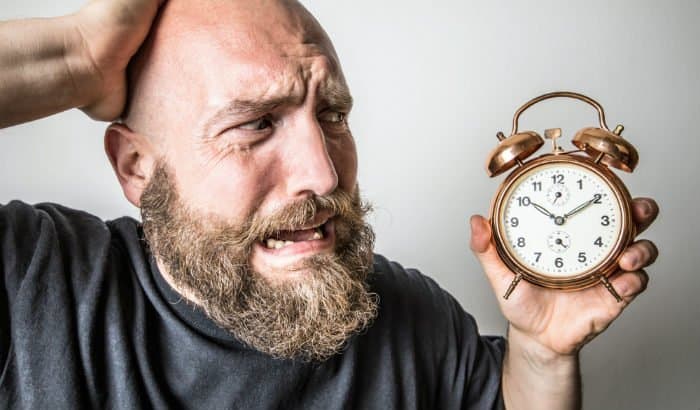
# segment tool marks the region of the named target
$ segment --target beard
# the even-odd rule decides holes
[[[141,197],[141,212],[145,238],[152,253],[167,271],[176,289],[190,293],[208,317],[243,343],[252,348],[278,358],[322,361],[341,351],[351,337],[369,327],[377,314],[378,296],[368,290],[367,280],[372,268],[374,232],[364,219],[371,208],[362,202],[356,188],[354,195],[338,190],[327,196],[317,196],[291,204],[268,215],[250,214],[243,223],[231,224],[218,216],[194,211],[182,202],[166,163],[159,163]],[[336,239],[334,253],[312,255],[293,269],[305,271],[298,279],[272,282],[250,267],[250,257],[254,244],[283,231],[308,224],[321,210],[333,213]]]

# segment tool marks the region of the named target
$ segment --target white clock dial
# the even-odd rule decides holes
[[[615,194],[606,181],[594,172],[583,166],[572,163],[554,163],[539,166],[522,175],[511,185],[506,193],[499,215],[501,219],[507,250],[516,260],[533,271],[546,276],[560,278],[574,277],[595,268],[612,252],[621,232],[622,210]]]

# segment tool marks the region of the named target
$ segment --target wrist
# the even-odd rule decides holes
[[[502,387],[506,408],[539,409],[581,409],[581,390],[578,353],[562,354],[548,347],[511,325],[509,329],[507,347],[503,365]]]
[[[527,334],[510,324],[508,332],[508,347],[511,354],[514,354],[524,359],[527,364],[535,370],[545,370],[550,371],[559,369],[561,373],[569,373],[570,371],[578,368],[578,352],[564,353],[558,352],[542,343],[534,337]]]
[[[75,93],[77,100],[76,107],[82,107],[93,103],[98,100],[104,87],[104,81],[101,73],[97,66],[88,46],[84,32],[81,27],[80,16],[79,12],[68,16],[58,17],[60,24],[64,27],[65,37],[65,43],[64,60],[68,71],[74,85]]]

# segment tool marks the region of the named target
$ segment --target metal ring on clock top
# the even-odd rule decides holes
[[[516,111],[514,115],[511,135],[515,135],[518,131],[518,120],[520,115],[527,109],[533,105],[544,100],[553,98],[562,97],[571,98],[586,102],[597,110],[599,119],[599,123],[602,128],[608,131],[610,131],[606,123],[603,107],[596,101],[589,97],[578,93],[566,91],[558,91],[545,94],[534,98],[527,102]]]

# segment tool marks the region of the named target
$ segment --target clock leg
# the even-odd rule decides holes
[[[621,302],[623,301],[619,294],[617,293],[612,284],[608,281],[607,277],[601,275],[600,278],[601,283],[605,286],[605,287],[612,295],[616,300],[617,302]]]
[[[509,286],[506,292],[503,297],[507,300],[515,288],[522,278],[523,276],[522,274],[518,273],[513,280]]]

